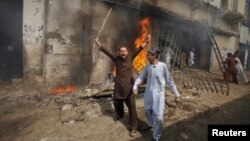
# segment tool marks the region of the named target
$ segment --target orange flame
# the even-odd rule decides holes
[[[49,94],[54,95],[62,93],[67,93],[72,92],[76,90],[76,86],[66,86],[62,87],[56,87],[50,90]]]
[[[115,78],[116,74],[116,67],[114,67],[112,71],[112,74]]]
[[[135,43],[136,48],[137,48],[145,41],[147,36],[148,36],[149,32],[149,25],[150,23],[149,18],[145,18],[139,21],[139,25],[141,29],[140,32],[140,36],[136,39],[134,43]],[[146,57],[147,53],[146,49],[143,49],[136,57],[133,62],[133,66],[135,70],[136,70],[139,74],[142,70],[146,65],[147,61]]]

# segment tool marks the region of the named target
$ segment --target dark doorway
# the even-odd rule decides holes
[[[22,42],[22,26],[23,0],[1,0],[0,3],[0,18],[1,16],[0,25],[0,82],[7,81],[13,78],[19,78],[23,76],[23,52],[22,47],[23,49]]]
[[[195,55],[194,60],[194,64],[192,67],[201,69],[206,70],[208,71],[210,66],[211,60],[211,44],[208,36],[204,26],[203,26],[199,23],[185,21],[180,19],[171,17],[166,17],[168,18],[161,18],[157,19],[159,24],[159,29],[160,33],[165,31],[167,36],[170,32],[170,35],[174,35],[174,37],[178,40],[176,41],[179,47],[185,52],[186,56],[185,62],[187,63],[188,57],[187,57],[189,53],[192,49],[196,50],[194,52]],[[176,40],[173,40],[173,45],[175,41]]]

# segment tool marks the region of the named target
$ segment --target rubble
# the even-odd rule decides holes
[[[101,126],[109,128],[114,127],[112,131],[111,131],[115,137],[117,132],[123,137],[126,129],[123,124],[127,124],[127,117],[118,122],[115,122],[111,119],[115,112],[111,95],[112,95],[112,89],[88,87],[85,94],[85,89],[79,89],[69,94],[47,95],[41,92],[30,92],[26,93],[19,87],[20,90],[15,93],[6,90],[11,90],[11,86],[6,86],[5,90],[5,94],[0,95],[0,119],[10,119],[16,119],[14,123],[16,132],[29,132],[31,133],[22,137],[27,141],[31,134],[34,140],[53,140],[54,135],[65,134],[66,131],[70,133],[76,133],[84,131],[91,135],[90,130],[94,130],[99,133],[104,133],[105,135],[110,134],[108,130],[103,131],[95,126],[95,122],[102,122]],[[180,126],[179,123],[184,126],[185,125],[192,121],[192,123],[203,118],[205,113],[205,119],[211,119],[211,121],[216,121],[213,117],[218,114],[222,114],[228,118],[231,116],[230,109],[221,108],[222,102],[230,102],[241,96],[245,97],[248,90],[246,85],[232,85],[232,87],[236,87],[233,92],[238,92],[237,95],[231,95],[227,96],[203,93],[194,89],[183,90],[179,104],[175,105],[174,97],[171,93],[167,92],[167,97],[168,103],[164,112],[164,120],[165,118],[164,128],[169,128],[169,126]],[[145,122],[143,106],[143,97],[140,96],[136,97],[137,111],[139,116],[138,118],[144,122]],[[192,136],[189,132],[185,132],[181,129],[177,129],[180,140],[189,140]],[[97,93],[91,97],[82,97],[88,92],[94,91],[92,89],[98,89],[99,93]],[[4,129],[12,129],[12,127],[5,123],[1,123],[1,120],[0,121],[0,125],[3,125]],[[201,130],[207,126],[205,122],[202,126],[198,125],[194,128],[198,128]],[[173,130],[169,132],[171,137],[176,134]],[[9,136],[1,129],[0,133],[5,136]],[[125,105],[125,118],[127,115],[128,110]],[[38,136],[40,132],[46,133],[49,129],[48,133]],[[63,139],[58,136],[58,140]],[[191,123],[190,128],[194,126]],[[168,106],[170,105],[174,105],[174,107]],[[243,87],[242,89],[237,87]],[[39,133],[37,129],[37,128],[39,128]]]

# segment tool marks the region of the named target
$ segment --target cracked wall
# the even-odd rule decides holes
[[[39,88],[43,87],[44,80],[43,75],[43,56],[45,45],[45,35],[44,37],[45,31],[45,0],[24,0],[23,9],[23,49],[24,63],[23,61],[24,66],[23,75],[25,82],[25,86],[31,88]]]

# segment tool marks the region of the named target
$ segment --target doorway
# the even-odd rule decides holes
[[[23,0],[1,0],[0,5],[0,18],[1,16],[0,25],[0,82],[8,81],[12,79],[13,78],[19,78],[23,76],[23,55],[22,34],[22,26]]]

